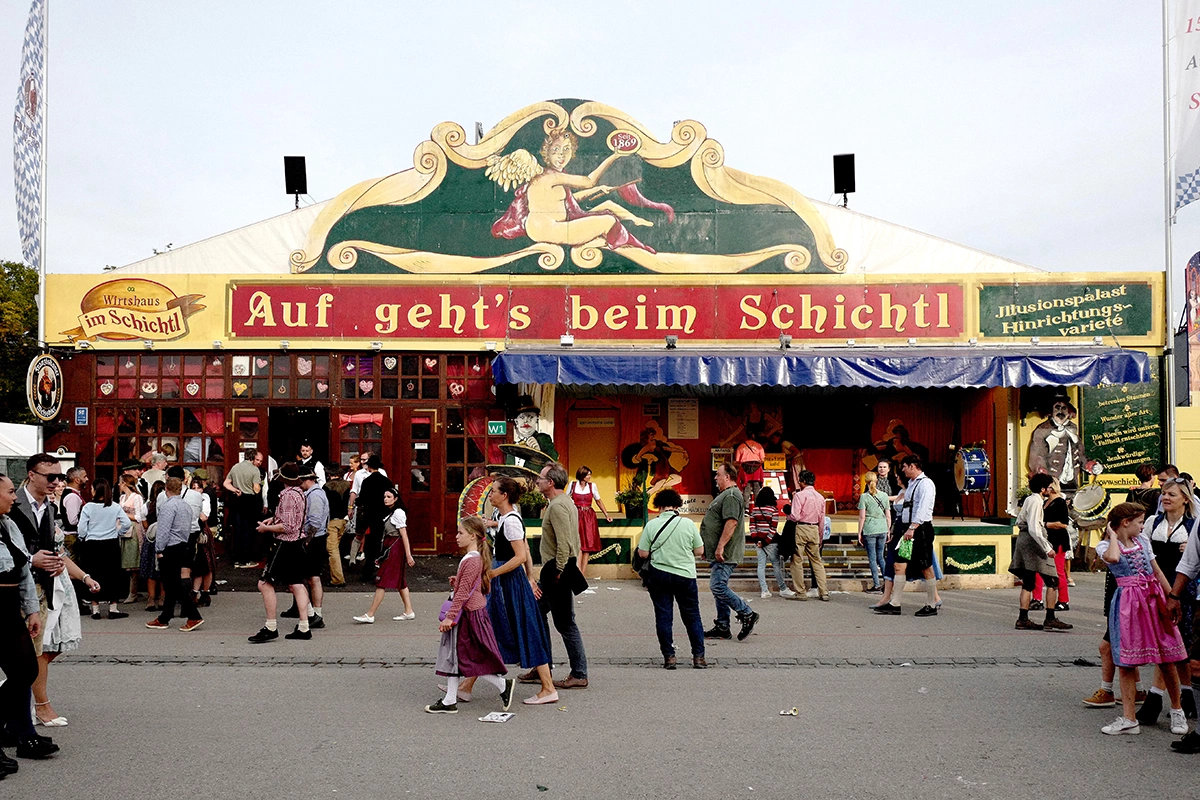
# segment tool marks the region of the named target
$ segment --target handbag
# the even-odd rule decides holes
[[[575,557],[569,557],[560,575],[560,582],[564,584],[574,595],[578,595],[587,590],[589,586],[585,577],[578,567]]]
[[[913,538],[902,538],[896,548],[896,554],[897,558],[907,560],[911,558],[913,549]]]
[[[640,548],[634,548],[631,563],[633,569],[642,577],[643,582],[647,579],[654,549],[655,542],[665,533],[672,528],[679,518],[679,514],[677,512],[669,522],[668,522],[655,534],[646,550],[647,556],[643,558],[640,554]]]

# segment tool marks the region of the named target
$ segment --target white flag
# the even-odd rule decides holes
[[[44,106],[43,92],[45,65],[45,15],[44,0],[33,0],[23,42],[20,80],[14,116],[13,132],[14,140],[14,180],[19,232],[25,263],[41,272],[42,210],[42,161]]]

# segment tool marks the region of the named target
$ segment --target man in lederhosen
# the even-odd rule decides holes
[[[912,540],[912,552],[906,559],[896,553],[893,591],[889,604],[871,607],[873,612],[886,615],[900,615],[905,580],[911,572],[913,578],[924,577],[927,601],[913,616],[924,617],[936,616],[936,585],[933,568],[934,531],[932,521],[936,492],[933,480],[924,474],[921,458],[911,454],[902,458],[900,469],[908,481],[900,513],[900,523],[895,529],[890,547],[896,548],[903,540]]]

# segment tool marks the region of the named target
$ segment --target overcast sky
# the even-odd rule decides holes
[[[856,153],[858,189],[849,204],[863,213],[1052,271],[1161,269],[1164,262],[1161,15],[1159,3],[1099,0],[1084,2],[683,2],[612,0],[602,3],[413,2],[146,2],[50,0],[48,263],[50,272],[98,271],[285,212],[293,202],[283,191],[282,155],[305,155],[312,198],[326,200],[353,183],[411,166],[412,150],[442,120],[490,125],[530,102],[563,97],[591,98],[622,109],[665,140],[675,119],[696,118],[724,145],[728,166],[780,179],[816,200],[832,199],[832,154]],[[28,0],[6,0],[0,13],[0,99],[14,100]],[[19,259],[10,159],[0,164],[0,257]],[[1178,266],[1200,246],[1199,203],[1180,212],[1174,241]]]

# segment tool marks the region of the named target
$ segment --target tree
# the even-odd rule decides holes
[[[37,338],[38,316],[36,301],[38,290],[38,276],[35,270],[20,262],[4,261],[0,263],[0,376],[0,421],[14,423],[32,423],[36,421],[29,410],[26,394],[26,378],[30,361],[39,351]]]

